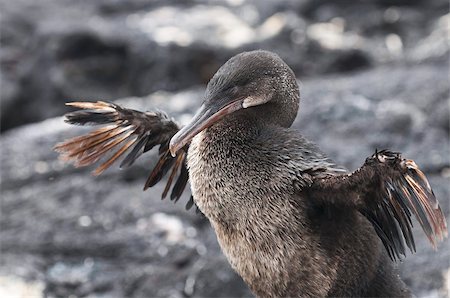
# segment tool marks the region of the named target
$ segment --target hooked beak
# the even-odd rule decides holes
[[[243,108],[242,104],[243,104],[244,99],[240,98],[233,101],[221,107],[210,106],[203,104],[190,122],[179,131],[172,137],[170,141],[169,148],[171,155],[175,157],[177,152],[193,139],[192,138],[205,129],[211,126],[225,116],[230,114],[238,110]]]

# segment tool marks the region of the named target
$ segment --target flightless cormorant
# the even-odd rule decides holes
[[[289,128],[296,117],[300,98],[299,90],[294,73],[277,55],[266,51],[252,51],[235,55],[219,69],[208,84],[202,105],[190,123],[182,128],[162,112],[140,112],[105,102],[72,102],[67,105],[82,109],[65,115],[68,123],[80,125],[106,125],[85,135],[73,138],[57,145],[56,149],[64,160],[73,162],[77,166],[86,166],[94,163],[104,156],[106,160],[94,171],[95,176],[100,174],[120,157],[124,156],[120,166],[129,166],[143,153],[158,145],[160,158],[145,184],[145,189],[154,185],[171,169],[162,197],[166,197],[174,181],[170,197],[177,202],[189,179],[192,192],[188,207],[195,204],[208,219],[215,230],[220,246],[232,266],[256,295],[263,297],[380,296],[410,296],[410,293],[395,271],[392,261],[405,254],[406,249],[415,250],[411,219],[413,213],[433,246],[447,235],[445,219],[426,177],[413,161],[387,150],[377,151],[356,171],[350,172],[337,165],[297,131]]]

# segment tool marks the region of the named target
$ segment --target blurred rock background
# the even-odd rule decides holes
[[[1,84],[1,164],[0,297],[241,297],[252,295],[241,280],[231,269],[220,251],[213,232],[205,218],[191,211],[185,212],[182,201],[175,205],[160,199],[161,185],[142,193],[142,186],[155,160],[155,152],[145,156],[131,169],[120,171],[115,167],[96,179],[89,175],[90,169],[77,169],[62,164],[51,148],[57,142],[86,130],[68,127],[59,116],[68,111],[63,103],[74,100],[114,100],[126,106],[146,110],[158,107],[183,122],[188,120],[201,101],[205,85],[219,66],[236,53],[259,48],[275,51],[291,66],[301,81],[302,100],[300,113],[295,125],[302,133],[315,142],[334,159],[351,169],[358,167],[375,148],[392,148],[416,160],[427,174],[445,213],[450,215],[449,84],[449,25],[448,2],[439,0],[369,0],[361,1],[297,0],[230,0],[226,1],[178,0],[0,0]],[[416,228],[417,254],[409,256],[399,264],[400,274],[418,297],[448,297],[450,289],[450,243],[447,239],[435,253],[420,230]]]

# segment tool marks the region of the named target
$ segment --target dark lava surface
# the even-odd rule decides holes
[[[448,17],[442,17],[448,12],[448,3],[442,0],[404,1],[395,0],[349,1],[299,0],[239,0],[217,1],[193,0],[186,1],[172,0],[163,1],[147,0],[0,0],[1,61],[1,131],[63,113],[63,103],[69,99],[95,100],[99,98],[109,100],[131,96],[144,96],[159,90],[174,91],[206,83],[219,66],[236,53],[259,48],[276,51],[302,78],[329,73],[342,73],[400,61],[407,63],[419,63],[446,57],[449,48],[446,42]]]
[[[145,180],[156,160],[154,151],[141,157],[133,167],[123,170],[113,167],[99,177],[89,175],[93,168],[77,169],[60,162],[52,148],[56,143],[87,130],[66,125],[61,118],[49,118],[70,110],[62,104],[69,100],[113,100],[125,106],[143,110],[162,109],[182,123],[188,121],[201,102],[205,84],[217,68],[232,55],[243,50],[261,48],[275,50],[291,65],[301,81],[301,107],[295,126],[301,133],[316,143],[335,160],[351,169],[357,168],[377,148],[387,148],[398,151],[417,162],[427,175],[447,217],[450,213],[449,85],[448,80],[448,25],[447,3],[440,1],[416,1],[386,0],[336,3],[332,1],[175,1],[116,0],[112,1],[24,0],[11,1],[1,0],[1,118],[2,128],[1,141],[0,297],[188,297],[243,297],[252,295],[239,277],[234,273],[221,252],[209,223],[201,214],[183,210],[188,193],[176,204],[160,200],[162,185],[142,192]],[[450,280],[450,242],[447,238],[435,252],[416,223],[417,252],[399,263],[400,275],[418,297],[448,297]]]

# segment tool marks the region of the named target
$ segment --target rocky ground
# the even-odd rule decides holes
[[[143,109],[160,108],[182,122],[187,121],[201,101],[204,84],[219,65],[232,55],[245,49],[262,48],[276,50],[293,68],[301,80],[302,104],[295,127],[317,144],[334,159],[351,169],[358,167],[376,148],[388,148],[400,151],[417,162],[427,174],[446,215],[450,217],[450,155],[449,142],[448,25],[447,4],[439,1],[412,1],[407,7],[404,1],[366,1],[351,5],[345,1],[340,5],[325,1],[170,1],[90,1],[0,1],[2,15],[1,140],[0,296],[99,297],[241,297],[252,295],[242,281],[231,269],[220,251],[213,232],[205,218],[193,211],[185,211],[183,201],[176,204],[160,200],[161,185],[142,193],[144,181],[155,160],[153,152],[144,156],[130,169],[120,171],[114,167],[96,179],[89,175],[90,169],[76,169],[62,164],[51,149],[55,143],[83,131],[64,124],[61,117],[43,120],[67,111],[63,104],[67,99],[116,99],[125,106]],[[448,297],[450,289],[450,242],[448,238],[434,253],[420,229],[416,226],[417,252],[399,264],[400,274],[418,297]]]
[[[217,1],[195,0],[184,1],[172,0],[161,1],[149,0],[39,0],[0,0],[1,22],[1,124],[1,131],[26,123],[39,121],[63,113],[63,103],[68,99],[94,100],[100,98],[110,100],[128,96],[143,96],[158,90],[174,91],[200,84],[205,84],[220,65],[233,55],[245,50],[261,48],[275,50],[303,78],[328,73],[338,73],[367,68],[396,61],[414,63],[433,60],[449,52],[446,41],[448,20],[444,16],[448,9],[446,1],[440,0],[415,1],[395,0],[347,1],[305,0],[239,0]]]

